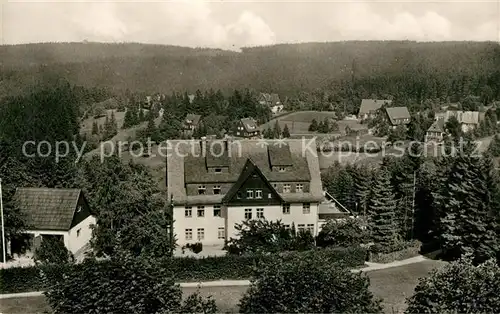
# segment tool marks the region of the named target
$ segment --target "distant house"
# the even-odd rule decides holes
[[[440,118],[434,121],[434,122],[427,131],[425,137],[425,142],[441,142],[446,134],[445,125],[444,119]]]
[[[455,117],[461,125],[462,132],[468,132],[473,130],[478,127],[480,122],[484,119],[485,114],[484,112],[472,111],[448,110],[446,112],[440,112],[435,114],[435,121],[442,119],[446,124],[451,117]]]
[[[195,99],[195,95],[191,94],[189,96],[188,94],[189,103],[193,103],[194,99]]]
[[[392,100],[387,100],[367,99],[363,99],[361,103],[360,108],[358,115],[358,119],[363,120],[375,117],[377,110],[381,108],[384,104],[389,105],[392,103]]]
[[[201,119],[201,115],[193,114],[187,114],[183,124],[183,128],[186,132],[187,131],[193,132],[199,125]]]
[[[251,118],[242,118],[237,122],[236,126],[236,130],[234,131],[234,135],[237,137],[248,138],[259,138],[260,136],[260,131],[257,124],[255,120]]]
[[[258,100],[261,105],[270,107],[270,108],[273,113],[277,113],[283,110],[283,105],[281,102],[279,95],[275,93],[270,94],[268,93],[260,93]]]
[[[92,230],[91,226],[96,224],[96,219],[92,214],[88,204],[81,190],[79,189],[58,189],[36,188],[17,188],[14,198],[21,212],[26,218],[26,222],[29,227],[25,232],[31,239],[31,250],[33,251],[40,245],[44,238],[53,237],[60,239],[69,251],[75,254],[89,244],[92,234]]]
[[[411,117],[407,107],[389,107],[391,108],[386,108],[386,113],[390,123],[393,128],[395,128],[399,125],[406,125],[410,123]]]

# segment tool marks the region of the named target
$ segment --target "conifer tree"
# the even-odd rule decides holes
[[[390,180],[390,175],[387,169],[383,168],[382,167],[376,175],[372,186],[371,197],[369,204],[369,229],[371,237],[375,244],[375,249],[378,251],[385,252],[390,251],[393,249],[397,236],[395,220],[395,214],[396,204]]]
[[[282,134],[281,129],[279,124],[279,120],[278,122],[277,120],[274,126],[273,133],[273,137],[276,138],[281,138]]]
[[[356,209],[358,212],[358,214],[366,214],[367,212],[371,186],[371,174],[366,166],[360,166],[356,168],[354,174],[354,187],[356,203],[357,203]]]
[[[472,253],[476,261],[482,261],[497,254],[498,250],[498,226],[498,180],[493,170],[493,165],[490,157],[482,158],[467,154],[463,154],[453,159],[450,171],[442,190],[442,195],[439,199],[441,213],[440,220],[440,242],[446,256],[450,258],[458,258],[466,253]],[[470,151],[475,148],[470,144],[464,151]]]
[[[95,135],[99,133],[99,130],[98,126],[97,121],[94,120],[92,126],[92,135]]]
[[[111,113],[110,126],[111,134],[112,132],[113,136],[117,134],[118,130],[118,128],[116,118],[113,110]]]
[[[283,138],[290,138],[290,132],[288,128],[288,126],[286,123],[283,130]]]
[[[318,131],[318,124],[316,120],[314,119],[313,119],[310,125],[308,130],[312,132]]]

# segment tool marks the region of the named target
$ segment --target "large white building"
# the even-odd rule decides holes
[[[315,140],[234,140],[226,139],[213,141],[169,141],[167,145],[168,149],[167,166],[167,193],[173,197],[174,209],[174,231],[178,245],[200,242],[206,245],[222,245],[226,239],[237,236],[235,225],[247,219],[281,220],[286,225],[294,224],[297,229],[310,230],[315,236],[318,231],[318,205],[324,200]]]

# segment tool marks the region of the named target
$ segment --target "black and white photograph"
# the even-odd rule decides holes
[[[0,314],[132,313],[137,314],[189,313],[378,313],[383,314],[454,313],[500,313],[500,0],[401,0],[0,0]]]

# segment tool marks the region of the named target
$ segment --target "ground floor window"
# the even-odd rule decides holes
[[[307,231],[311,233],[312,234],[314,234],[314,224],[308,224],[306,230]]]
[[[197,230],[197,234],[198,240],[204,240],[204,235],[205,233],[204,228],[198,228]]]
[[[192,240],[192,229],[185,229],[185,239],[188,240]]]
[[[225,228],[223,227],[219,227],[218,230],[218,239],[225,239]]]

